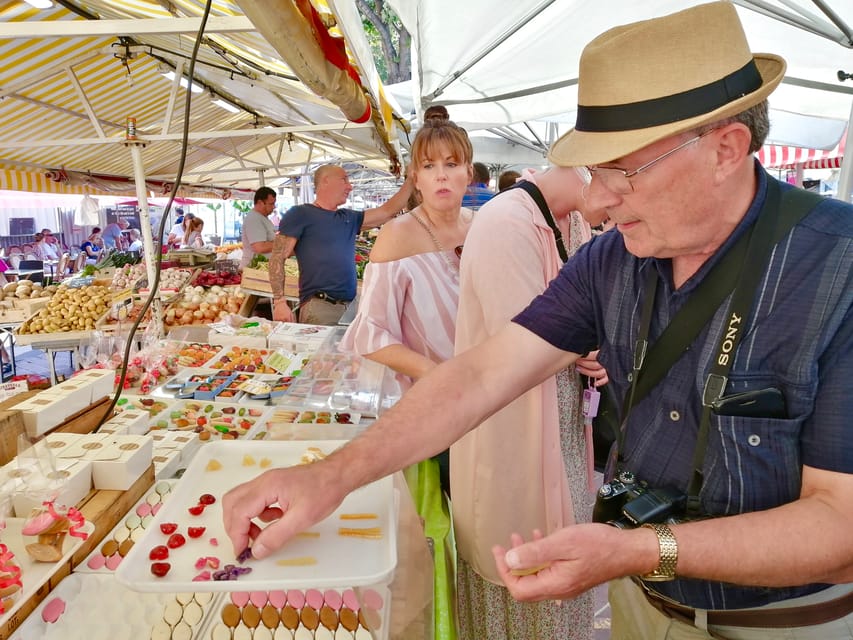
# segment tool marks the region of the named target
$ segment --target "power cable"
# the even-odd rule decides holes
[[[125,346],[122,363],[122,372],[111,402],[98,424],[93,431],[95,434],[112,415],[119,398],[124,388],[130,354],[138,328],[158,291],[160,280],[162,257],[162,248],[153,256],[146,256],[146,259],[155,259],[154,282],[149,283],[149,293],[137,317],[129,331]],[[192,94],[192,83],[188,82],[185,92],[186,98],[185,103],[180,160],[176,177],[168,200],[161,218],[157,237],[162,241],[165,225],[171,211],[172,204],[179,190],[185,165],[188,146],[188,140]],[[188,76],[192,78],[197,56],[211,8],[212,0],[206,0],[205,7],[201,18],[201,22],[195,40],[188,70]]]

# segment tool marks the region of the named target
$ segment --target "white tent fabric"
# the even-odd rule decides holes
[[[452,116],[460,122],[483,125],[508,124],[560,115],[573,116],[577,100],[576,84],[580,54],[586,43],[600,33],[616,25],[662,15],[702,2],[678,0],[611,0],[603,3],[586,0],[543,0],[534,5],[527,3],[504,4],[498,11],[491,0],[471,0],[461,3],[456,0],[389,0],[413,36],[413,68],[417,110],[435,102],[453,106]],[[837,40],[847,39],[846,46],[742,7],[737,7],[753,50],[775,52],[785,57],[789,66],[785,83],[773,95],[772,106],[794,112],[847,120],[853,100],[853,83],[847,86],[838,81],[837,71],[844,68],[853,73],[853,51],[849,48],[851,35],[835,29]],[[853,24],[853,2],[838,0],[830,3],[846,24]],[[809,0],[789,0],[786,4],[799,5],[814,14],[818,12]],[[809,83],[822,83],[834,91],[798,86]],[[772,0],[764,4],[784,6]],[[820,21],[831,29],[825,16]]]
[[[580,54],[585,44],[598,34],[616,25],[663,15],[698,4],[703,0],[604,0],[541,0],[497,5],[491,0],[388,0],[413,35],[413,78],[414,110],[419,114],[431,103],[447,104],[454,119],[470,131],[537,120],[558,123],[541,142],[547,145],[573,125],[577,100],[576,86]],[[829,18],[811,0],[736,0],[752,51],[777,53],[785,57],[789,67],[782,85],[770,97],[774,125],[769,143],[828,149],[835,145],[849,120],[853,103],[853,80],[843,84],[838,78],[839,69],[853,74],[853,3],[848,0],[824,0],[835,13]],[[827,136],[827,128],[804,116],[835,119],[836,139]],[[785,22],[764,14],[771,10],[789,15]],[[777,127],[775,122],[784,120],[785,125]],[[779,117],[778,108],[788,113]]]

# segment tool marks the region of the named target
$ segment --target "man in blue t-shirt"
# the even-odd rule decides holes
[[[462,201],[462,206],[476,210],[491,199],[496,193],[487,187],[490,179],[489,171],[485,164],[476,161],[473,165],[473,178]]]
[[[339,207],[347,201],[352,188],[345,170],[337,165],[323,165],[316,170],[314,177],[315,198],[313,203],[294,206],[282,217],[270,259],[270,277],[273,293],[273,319],[283,321],[293,321],[293,315],[284,297],[285,283],[284,261],[295,253],[299,268],[299,288],[300,292],[299,321],[303,323],[335,325],[356,294],[355,239],[360,230],[380,226],[402,210],[412,190],[411,182],[407,179],[397,193],[377,208],[360,211]]]

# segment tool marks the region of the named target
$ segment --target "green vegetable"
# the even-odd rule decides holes
[[[252,259],[249,265],[250,268],[256,268],[262,263],[268,262],[268,258],[262,254],[255,254]]]

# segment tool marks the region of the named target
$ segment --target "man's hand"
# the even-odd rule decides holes
[[[285,299],[278,299],[272,298],[272,319],[276,321],[294,322],[294,315],[292,310]]]
[[[512,536],[512,549],[506,551],[503,547],[495,546],[493,552],[499,574],[513,597],[520,601],[556,600],[574,598],[586,591],[609,580],[634,573],[626,564],[626,554],[631,550],[617,546],[625,537],[619,529],[603,524],[581,524],[564,528],[544,538],[538,530],[534,532],[532,541],[526,543],[517,533]],[[649,538],[648,542],[657,545],[654,533],[643,529],[639,534]],[[521,575],[537,567],[537,572],[527,575]]]
[[[250,546],[255,558],[262,559],[281,547],[295,535],[328,516],[339,506],[346,494],[340,491],[342,484],[335,474],[326,471],[326,465],[322,461],[307,465],[298,465],[290,468],[269,470],[254,479],[231,490],[222,498],[223,518],[226,532],[231,541],[236,556]],[[262,528],[253,519],[269,524]]]

